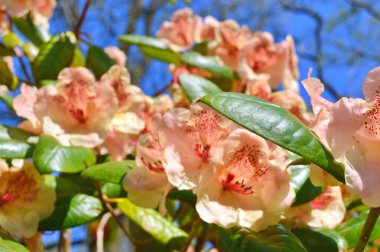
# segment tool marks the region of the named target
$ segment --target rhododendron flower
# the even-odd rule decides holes
[[[164,167],[171,185],[172,184],[180,189],[191,189],[196,186],[201,175],[204,171],[205,164],[212,156],[213,150],[220,140],[224,139],[232,129],[235,124],[223,117],[213,110],[206,106],[197,104],[192,106],[190,111],[186,109],[179,109],[166,113],[163,117],[161,122],[158,126],[158,132],[160,141],[164,149]]]
[[[144,207],[155,208],[160,204],[163,209],[165,197],[168,192],[172,187],[168,182],[162,160],[164,155],[164,151],[159,141],[155,128],[152,128],[148,133],[140,137],[136,149],[136,163],[137,167],[133,169],[125,176],[123,184],[126,191],[128,191],[128,198],[135,204]]]
[[[219,28],[220,22],[213,17],[211,16],[206,16],[204,19],[203,25],[202,25],[200,37],[201,37],[201,41],[208,41],[212,42],[212,40],[216,40],[217,34],[217,29]]]
[[[249,40],[252,35],[248,27],[244,26],[240,27],[236,21],[230,19],[219,23],[216,35],[216,39],[217,43],[212,44],[209,48],[209,54],[213,56],[217,56],[226,65],[236,70],[238,63],[238,55],[239,51],[243,49]]]
[[[238,71],[243,78],[250,79],[254,79],[258,73],[262,74],[264,73],[270,76],[269,82],[271,87],[275,88],[283,81],[289,82],[289,76],[297,76],[292,74],[295,70],[296,58],[294,54],[294,45],[290,39],[278,44],[274,43],[273,37],[270,33],[264,32],[255,32],[245,47],[239,52],[239,66]],[[284,86],[290,86],[294,90],[293,84],[289,83]]]
[[[331,120],[328,126],[326,135],[328,143],[335,158],[344,163],[346,168],[345,170],[346,186],[350,192],[362,198],[363,203],[371,207],[380,207],[380,198],[379,194],[380,186],[378,182],[380,178],[380,173],[378,167],[380,160],[378,153],[380,146],[380,83],[380,68],[378,67],[370,71],[363,84],[363,91],[365,99],[342,98],[338,102],[331,106]]]
[[[297,207],[291,208],[287,214],[286,213],[287,217],[293,217],[297,221],[304,225],[307,225],[311,227],[319,227],[334,228],[342,222],[344,218],[346,209],[343,201],[342,196],[341,190],[339,186],[334,186],[332,187],[328,187],[316,198],[310,202]]]
[[[44,178],[35,169],[30,161],[22,160],[14,160],[12,168],[9,168],[5,161],[0,160],[0,227],[1,227],[11,234],[20,237],[32,237],[37,231],[38,225],[40,221],[46,218],[53,212],[56,199],[55,191],[51,188],[44,185]]]
[[[105,136],[108,130],[108,126],[112,119],[117,109],[117,99],[114,90],[109,86],[97,84],[92,74],[86,68],[66,68],[60,72],[56,86],[47,85],[38,90],[25,85],[21,89],[21,94],[15,98],[14,105],[17,114],[22,117],[26,118],[31,123],[28,125],[24,123],[20,124],[26,129],[36,133],[45,133],[44,129],[51,129],[50,133],[63,143],[70,143],[70,145],[75,145],[75,141],[71,141],[72,137],[76,138],[80,135],[88,135],[81,140],[88,140],[83,146],[90,147],[95,147],[102,143]],[[48,124],[48,127],[43,127],[43,123]]]
[[[104,48],[105,53],[117,64],[123,66],[125,65],[127,61],[127,57],[125,53],[117,47],[115,46],[110,46]]]
[[[9,27],[6,17],[6,11],[5,6],[0,4],[0,35],[2,35],[8,31]]]
[[[200,216],[205,222],[214,223],[225,228],[229,228],[233,226],[240,226],[249,228],[255,231],[259,231],[277,223],[286,208],[289,207],[294,197],[294,192],[289,185],[290,177],[283,165],[284,160],[274,160],[282,155],[276,155],[273,157],[269,154],[273,151],[264,139],[244,129],[237,129],[230,134],[214,151],[213,157],[201,179],[198,186],[194,189],[197,196],[197,201],[196,208]]]
[[[157,33],[157,37],[167,44],[170,48],[176,51],[182,51],[187,49],[191,47],[193,43],[199,41],[201,29],[202,22],[200,17],[193,14],[193,11],[189,8],[183,8],[185,9],[178,10],[174,13],[170,22],[166,21],[162,24],[158,32]]]

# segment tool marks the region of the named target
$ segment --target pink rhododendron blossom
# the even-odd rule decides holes
[[[155,208],[160,205],[165,199],[165,195],[172,187],[168,182],[162,160],[164,155],[164,151],[159,141],[157,133],[154,128],[146,134],[141,136],[136,147],[136,163],[137,167],[133,169],[125,176],[123,184],[127,192],[128,190],[128,198],[135,204],[144,207]]]
[[[342,222],[345,216],[346,209],[343,201],[342,196],[341,190],[339,186],[335,186],[333,187],[328,187],[316,198],[310,202],[296,207],[291,208],[287,213],[286,216],[290,218],[294,218],[294,220],[308,226],[313,227],[320,228],[318,227],[334,228]]]
[[[284,160],[275,161],[270,154],[270,147],[264,139],[244,129],[238,129],[234,131],[215,149],[213,157],[200,181],[198,186],[194,189],[197,196],[197,201],[196,208],[201,217],[205,222],[214,223],[225,228],[229,228],[233,226],[240,226],[249,228],[255,231],[259,231],[277,223],[286,208],[289,207],[294,197],[294,192],[289,185],[290,177],[283,167]],[[279,158],[277,154],[275,158]]]
[[[180,189],[191,189],[196,186],[200,177],[204,170],[205,165],[213,155],[213,150],[220,140],[224,139],[233,128],[234,124],[213,110],[206,106],[197,104],[192,106],[190,111],[186,109],[179,109],[166,113],[163,117],[162,121],[158,127],[159,138],[161,143],[164,148],[164,167],[171,185],[172,184]]]
[[[296,62],[294,52],[292,40],[286,40],[283,42],[278,44],[274,43],[273,37],[270,33],[264,32],[255,32],[245,47],[239,52],[239,72],[242,77],[248,79],[255,79],[257,73],[264,73],[270,76],[269,82],[272,87],[276,87],[283,81],[290,82],[293,78],[289,79],[290,76],[297,77],[291,73],[294,72]],[[289,83],[284,86],[293,86],[293,84]]]
[[[216,40],[218,29],[220,25],[220,22],[213,17],[211,16],[206,16],[204,19],[203,25],[202,26],[200,35],[201,41],[209,41]]]
[[[236,70],[238,63],[238,57],[239,51],[243,49],[249,40],[252,35],[247,26],[240,27],[236,21],[230,19],[225,21],[220,22],[216,33],[216,43],[210,44],[209,49],[209,55],[217,57],[226,65]]]
[[[2,35],[8,31],[9,27],[9,25],[7,21],[6,14],[6,8],[5,6],[0,4],[0,35]]]
[[[44,178],[39,174],[30,161],[22,160],[14,160],[11,168],[9,168],[6,162],[0,159],[0,227],[1,227],[11,234],[20,237],[32,237],[37,231],[38,225],[40,221],[46,218],[53,212],[56,199],[56,195],[54,189],[47,187],[44,183]]]
[[[56,86],[47,85],[38,90],[24,85],[21,89],[21,94],[15,98],[15,110],[18,115],[28,120],[29,124],[24,123],[20,124],[26,129],[39,134],[44,133],[48,133],[56,137],[62,144],[73,145],[82,145],[88,147],[94,147],[100,145],[103,141],[113,117],[117,109],[117,100],[115,92],[111,87],[98,84],[89,70],[82,68],[66,68],[60,72]]]
[[[104,48],[105,53],[117,64],[123,66],[125,65],[127,61],[127,57],[125,53],[117,47],[115,46],[110,46]]]
[[[164,21],[157,33],[157,37],[167,44],[170,48],[176,51],[182,51],[187,49],[191,47],[193,43],[199,41],[200,34],[201,30],[201,18],[193,14],[193,12],[189,7],[184,9],[178,10],[174,13],[170,22],[168,21]]]

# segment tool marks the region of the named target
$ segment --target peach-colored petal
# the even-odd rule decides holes
[[[125,65],[127,61],[127,57],[125,53],[117,47],[115,46],[110,46],[104,48],[105,53],[118,65],[124,66]]]
[[[371,102],[377,100],[375,99],[379,96],[380,88],[380,67],[379,67],[372,69],[368,74],[363,84],[362,89],[367,102]]]
[[[39,121],[36,116],[34,110],[34,106],[37,100],[37,89],[28,85],[23,83],[21,86],[20,91],[20,95],[16,96],[13,102],[13,106],[15,110],[17,115],[28,120],[29,120],[33,127],[33,128],[37,127]]]

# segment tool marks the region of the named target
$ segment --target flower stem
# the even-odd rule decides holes
[[[363,252],[368,242],[373,229],[380,214],[380,207],[376,207],[378,208],[371,208],[363,228],[359,239],[355,247],[354,252]]]

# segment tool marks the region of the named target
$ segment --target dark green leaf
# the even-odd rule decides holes
[[[8,48],[2,43],[0,43],[0,56],[13,56],[15,55],[15,51],[12,49]]]
[[[17,87],[18,81],[16,77],[14,77],[10,69],[9,68],[7,63],[2,60],[0,60],[0,85],[5,85],[11,90],[15,90]]]
[[[218,77],[222,77],[229,80],[237,79],[237,75],[233,72],[233,70],[228,67],[225,66],[213,57],[204,56],[199,53],[195,52],[191,52],[181,57],[181,61],[187,64],[187,65],[195,67],[206,70],[211,73]]]
[[[34,44],[38,46],[42,45],[44,42],[48,41],[50,37],[47,30],[44,29],[38,26],[33,24],[33,22],[27,17],[23,17],[25,18],[13,18],[12,21],[15,25],[18,30]]]
[[[42,80],[55,80],[62,69],[69,66],[73,59],[75,48],[75,36],[70,32],[54,35],[50,40],[42,45],[38,54],[35,60],[32,68],[35,79],[38,83]]]
[[[115,62],[106,54],[102,48],[95,46],[91,45],[89,48],[87,56],[87,66],[92,69],[95,75],[98,79],[104,74],[108,71],[111,66],[115,65]]]
[[[299,239],[307,250],[307,251],[312,252],[321,252],[319,251],[328,252],[338,252],[339,250],[338,246],[335,240],[330,237],[329,236],[319,232],[313,230],[309,228],[294,228],[296,229],[292,229],[293,234]]]
[[[176,199],[187,203],[191,205],[191,206],[195,206],[197,198],[195,194],[192,191],[188,190],[173,190],[168,194],[168,198],[172,199]]]
[[[28,252],[29,250],[25,248],[25,247],[18,243],[14,241],[2,239],[0,237],[0,251],[3,252]]]
[[[332,175],[338,180],[344,183],[344,166],[334,160],[331,153],[321,144],[311,131],[286,109],[253,96],[237,93],[217,93],[203,97],[199,101],[208,105],[228,118],[245,128],[280,146],[305,158],[316,164]]]
[[[40,138],[35,150],[33,158],[34,164],[37,169],[42,173],[56,172],[60,172],[75,173],[83,170],[87,167],[93,165],[96,161],[96,156],[94,152],[90,149],[82,147],[67,147],[62,145],[54,138],[50,136],[44,135],[40,137]]]
[[[256,233],[237,233],[229,232],[223,229],[220,229],[221,243],[221,252],[249,252],[253,251],[272,252],[307,252],[307,251],[299,240],[287,229],[280,225],[271,226],[264,230],[260,232]]]
[[[342,236],[344,237],[347,242],[347,248],[349,249],[355,247],[356,244],[359,238],[369,211],[365,211],[367,212],[364,212],[360,215],[356,217],[352,218],[338,226],[335,230]],[[379,238],[380,236],[380,219],[378,219],[370,237],[369,242],[373,241],[375,238]]]
[[[162,61],[175,64],[176,65],[180,65],[180,59],[181,55],[178,53],[171,50],[168,46],[158,39],[146,36],[130,34],[127,35],[119,36],[119,40],[126,43],[138,46],[140,49],[146,56]]]
[[[195,45],[193,50],[196,52],[200,53],[202,55],[207,55],[208,53],[208,46],[210,42],[211,41],[203,41],[200,43],[198,43]]]
[[[188,235],[184,231],[179,228],[172,222],[160,216],[158,212],[152,209],[138,207],[133,204],[127,199],[126,199],[118,203],[118,207],[124,214],[157,240],[163,244],[182,244]]]
[[[310,180],[310,178],[308,178],[298,191],[296,195],[296,198],[293,204],[293,206],[296,206],[304,204],[309,202],[313,200],[321,194],[323,190],[322,187],[317,187],[312,184]]]
[[[39,230],[41,231],[56,230],[74,227],[88,223],[98,217],[102,212],[102,205],[99,199],[85,194],[82,195],[80,186],[66,179],[58,177],[58,178],[49,175],[45,175],[48,186],[54,188],[57,194],[57,200],[55,204],[55,209],[51,216],[41,222],[40,221]]]
[[[314,228],[314,230],[323,234],[329,237],[334,240],[337,245],[339,250],[346,250],[348,246],[347,242],[344,237],[334,230],[326,228]]]
[[[126,160],[124,161],[118,161],[108,162],[96,165],[89,167],[85,170],[82,173],[82,177],[87,178],[93,180],[99,180],[103,182],[108,182],[118,184],[120,184],[122,181],[127,172],[131,170],[135,165],[134,161],[130,160]]]
[[[221,92],[223,91],[217,87],[214,83],[202,77],[196,75],[190,74],[181,74],[179,77],[179,81],[189,101],[193,101],[193,100],[209,94],[218,93],[216,92]]]

